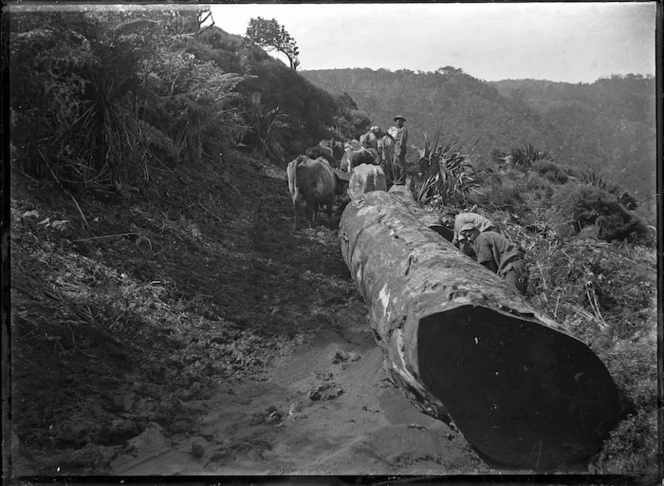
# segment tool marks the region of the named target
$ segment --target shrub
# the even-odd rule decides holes
[[[12,84],[11,99],[13,140],[20,153],[18,159],[33,164],[22,168],[35,177],[49,176],[75,187],[86,188],[97,185],[119,185],[121,178],[137,183],[149,181],[149,160],[180,162],[200,161],[203,156],[217,157],[220,140],[228,139],[223,135],[242,129],[241,122],[232,111],[232,105],[239,101],[235,88],[245,77],[221,72],[212,60],[202,61],[194,54],[211,55],[202,45],[186,45],[189,36],[187,17],[176,12],[165,11],[150,19],[139,13],[70,13],[31,18],[17,14],[11,33]]]
[[[479,186],[479,184],[475,170],[470,160],[470,154],[463,154],[459,148],[454,147],[450,144],[439,146],[438,142],[441,130],[438,130],[432,144],[429,143],[428,134],[424,132],[425,148],[418,165],[420,172],[413,177],[412,188],[416,200],[423,204],[427,203],[432,200],[436,200],[439,204],[446,205],[463,206],[470,191]]]
[[[538,160],[532,164],[532,169],[546,178],[550,181],[555,183],[564,184],[569,180],[569,176],[564,169],[557,164],[549,160]]]
[[[591,473],[610,474],[627,474],[638,475],[653,474],[657,469],[657,441],[655,432],[657,428],[657,365],[655,339],[631,337],[618,342],[602,356],[619,389],[628,400],[626,417],[612,430],[601,451],[591,464],[589,469]]]
[[[582,185],[563,186],[553,197],[553,202],[556,206],[559,214],[568,221],[573,221],[580,228],[595,224],[601,224],[599,238],[610,242],[615,240],[639,242],[647,239],[647,226],[641,219],[632,214],[623,207],[613,195],[598,187],[580,184]]]
[[[523,184],[523,199],[532,207],[538,207],[542,204],[550,201],[554,193],[549,177],[541,177],[535,173],[530,172],[528,175]]]
[[[503,210],[508,211],[516,215],[522,215],[528,212],[529,208],[524,206],[525,200],[524,198],[525,194],[522,187],[522,174],[517,174],[518,171],[512,169],[507,172],[502,174],[498,173],[482,173],[480,177],[478,186],[469,191],[466,197],[466,202],[471,205],[476,205],[488,211]]]
[[[515,168],[523,170],[529,169],[532,165],[534,163],[540,160],[549,158],[548,152],[539,150],[528,144],[525,145],[520,147],[512,148],[509,157],[509,162],[512,168]]]
[[[589,472],[604,474],[639,474],[656,471],[657,442],[656,438],[657,390],[656,350],[657,290],[654,253],[643,248],[575,240],[570,243],[553,243],[540,236],[526,236],[524,244],[528,247],[531,266],[530,294],[538,297],[532,299],[533,304],[541,306],[543,313],[554,319],[565,329],[590,346],[606,365],[624,400],[626,414],[611,432],[599,454],[590,461]]]
[[[250,129],[243,139],[263,154],[277,160],[282,161],[284,156],[284,151],[283,132],[288,126],[286,122],[287,116],[280,111],[280,106],[269,110],[261,103],[261,92],[253,92],[251,98],[251,102],[244,113],[245,119]]]
[[[97,178],[110,176],[110,166],[119,162],[123,155],[133,155],[123,150],[125,138],[132,141],[133,130],[125,131],[127,120],[122,105],[127,91],[135,87],[135,57],[123,46],[115,50],[100,50],[94,32],[99,26],[95,20],[83,15],[56,15],[44,17],[41,26],[22,22],[20,13],[17,17],[11,36],[11,60],[13,65],[11,80],[11,106],[13,117],[13,141],[29,165],[22,168],[35,177],[52,176],[62,181],[89,183]],[[101,54],[109,61],[121,53],[126,55],[127,59],[113,76],[106,76]]]

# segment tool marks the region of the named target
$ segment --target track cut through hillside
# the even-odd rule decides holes
[[[292,232],[292,211],[284,172],[239,154],[224,167],[212,166],[155,174],[151,189],[143,194],[77,194],[77,200],[92,229],[83,232],[77,207],[54,187],[15,175],[12,188],[12,345],[13,463],[15,475],[146,474],[441,474],[483,471],[487,469],[463,440],[444,425],[416,411],[387,379],[381,353],[366,322],[366,310],[340,256],[336,229],[321,224]]]

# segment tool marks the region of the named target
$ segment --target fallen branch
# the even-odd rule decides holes
[[[135,235],[139,234],[135,232],[128,232],[130,233],[125,233],[109,235],[105,235],[93,237],[74,240],[72,240],[72,243],[87,241],[99,239],[118,237]]]
[[[40,155],[41,155],[49,170],[54,179],[60,187],[73,201],[82,219],[84,228],[85,230],[89,230],[90,226],[83,212],[78,203],[71,193],[62,185],[60,181],[55,174],[47,160],[44,156],[42,152],[38,148]]]
[[[218,221],[223,223],[223,220],[220,218],[210,210],[203,205],[203,204],[199,202],[198,204],[206,211],[218,220]]]

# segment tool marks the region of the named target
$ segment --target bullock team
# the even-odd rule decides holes
[[[332,219],[332,207],[337,195],[343,195],[348,185],[347,193],[351,200],[366,192],[380,189],[385,190],[393,184],[403,183],[406,171],[406,155],[408,135],[404,117],[397,115],[394,119],[398,126],[384,132],[377,126],[373,126],[357,140],[346,142],[331,140],[321,140],[319,144],[306,150],[304,155],[299,156],[288,164],[287,171],[288,184],[293,204],[295,216],[294,229],[298,224],[298,205],[304,202],[306,219],[312,224],[318,205],[325,205],[330,223]]]
[[[294,228],[298,228],[298,203],[304,203],[307,220],[312,225],[318,205],[326,205],[329,223],[332,224],[332,209],[337,196],[347,192],[348,197],[353,200],[370,191],[379,190],[387,191],[388,186],[401,183],[406,172],[405,156],[408,131],[403,125],[405,119],[399,116],[394,118],[399,127],[392,127],[386,132],[382,132],[379,127],[374,126],[357,140],[344,143],[332,140],[323,140],[287,165],[288,183],[295,214]],[[524,263],[523,249],[507,240],[493,223],[482,216],[471,212],[461,213],[449,212],[441,215],[438,224],[454,234],[451,241],[459,250],[500,276],[522,293],[527,293],[528,271]]]

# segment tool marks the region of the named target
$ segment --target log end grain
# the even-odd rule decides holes
[[[461,306],[420,319],[417,334],[415,364],[420,380],[429,392],[443,403],[464,437],[484,456],[496,462],[536,469],[556,469],[587,457],[596,452],[621,412],[621,406],[615,384],[601,361],[586,345],[569,335],[544,326],[540,323],[491,309],[472,306]]]

